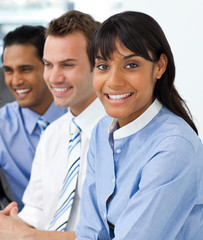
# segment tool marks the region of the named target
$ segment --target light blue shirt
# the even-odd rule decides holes
[[[21,200],[25,189],[29,181],[32,163],[34,156],[36,147],[38,143],[40,136],[40,131],[39,126],[36,126],[36,123],[40,115],[34,112],[27,108],[20,108],[16,101],[11,103],[6,104],[4,107],[0,108],[0,166],[4,172],[11,189],[13,196],[14,200],[18,202],[19,210],[23,207],[22,201]],[[54,101],[42,117],[50,123],[67,112],[68,109],[56,107]]]
[[[155,100],[153,104],[138,118],[124,127],[117,129],[117,122],[109,117],[106,117],[100,121],[94,130],[91,138],[88,156],[87,176],[84,184],[81,205],[81,217],[76,230],[77,240],[97,239],[102,240],[199,240],[203,240],[203,146],[199,138],[189,125],[182,119],[175,115]]]

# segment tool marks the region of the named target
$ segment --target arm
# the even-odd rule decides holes
[[[175,239],[175,238],[189,215],[195,203],[197,193],[196,180],[196,163],[195,152],[192,145],[186,140],[180,137],[170,137],[159,143],[153,156],[146,164],[142,170],[139,185],[139,189],[130,199],[126,207],[117,220],[115,228],[115,236],[114,240],[121,239],[134,239],[138,240],[159,239]]]
[[[30,230],[30,235],[25,238],[25,240],[51,240],[74,240],[76,237],[75,232],[66,232],[50,231],[44,231],[36,230],[32,230],[31,232]],[[20,240],[22,238],[18,239]],[[23,238],[22,240],[24,240]]]
[[[95,177],[95,157],[96,153],[94,152],[95,148],[94,144],[97,144],[96,136],[94,134],[94,130],[93,133],[93,137],[92,137],[89,145],[89,149],[87,157],[87,165],[86,178],[83,187],[80,209],[80,220],[78,225],[76,229],[77,240],[90,240],[103,239],[108,240],[109,238],[105,228],[104,224],[101,219],[97,204],[96,188]]]
[[[43,185],[43,162],[45,161],[46,157],[44,147],[46,146],[46,142],[43,141],[43,135],[40,140],[36,149],[35,156],[32,165],[31,173],[29,182],[25,190],[23,197],[24,208],[19,212],[19,216],[22,220],[35,228],[44,230],[44,225],[46,224],[45,219],[44,209],[43,196],[44,192]]]
[[[35,229],[28,225],[24,222],[18,217],[18,210],[15,204],[11,205],[11,204],[5,210],[0,212],[0,240],[51,240],[49,239],[56,240],[74,240],[76,236],[75,237],[75,232],[67,232],[47,231],[43,231]],[[10,211],[10,216],[4,215]]]

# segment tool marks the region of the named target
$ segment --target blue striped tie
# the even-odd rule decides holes
[[[77,183],[77,179],[79,170],[80,160],[80,141],[81,143],[80,134],[81,128],[75,123],[74,119],[72,119],[71,126],[71,139],[69,140],[68,153],[68,166],[67,168],[68,170],[63,183],[63,187],[61,193],[57,206],[57,210],[52,220],[48,229],[49,230],[51,230],[64,231],[66,227],[69,217],[74,199],[75,191]]]
[[[40,130],[40,133],[41,135],[49,124],[47,121],[40,117],[37,121],[37,123],[36,123]]]

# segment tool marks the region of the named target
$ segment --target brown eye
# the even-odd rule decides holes
[[[136,68],[137,66],[138,65],[134,63],[130,63],[126,65],[126,68],[129,69]]]
[[[108,68],[108,66],[104,64],[100,64],[96,66],[99,70],[107,70]]]
[[[7,74],[11,74],[13,72],[12,69],[8,68],[4,68],[4,73]]]
[[[21,71],[22,72],[26,72],[24,73],[29,72],[30,72],[34,69],[31,67],[24,67],[26,68],[22,68]]]

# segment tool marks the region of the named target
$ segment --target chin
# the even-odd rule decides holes
[[[55,104],[57,107],[66,108],[68,107],[68,105],[65,101],[61,100],[59,101],[56,99],[54,99]]]
[[[31,103],[23,101],[15,100],[17,101],[19,106],[22,108],[29,108],[33,105]]]

